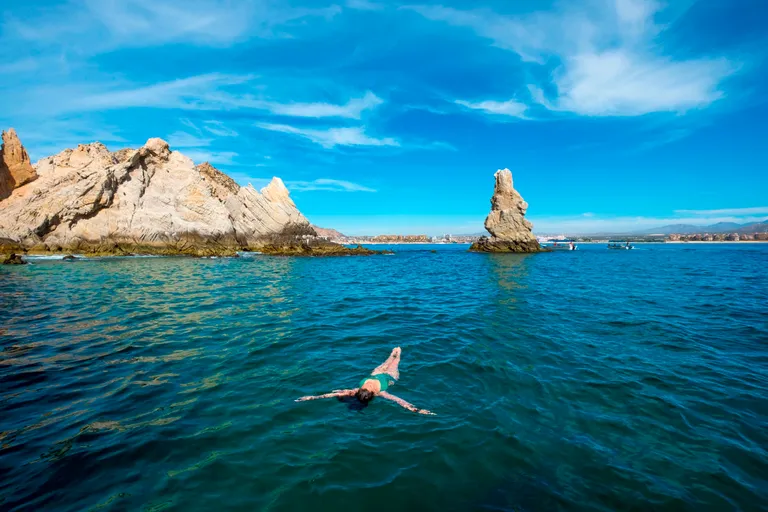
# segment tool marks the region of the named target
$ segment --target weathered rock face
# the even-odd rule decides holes
[[[12,191],[17,188],[37,179],[38,176],[31,164],[29,156],[20,141],[14,129],[12,128],[7,131],[2,133],[2,148],[0,148],[0,200],[4,199],[11,195]]]
[[[483,237],[471,246],[470,250],[482,252],[516,252],[520,253],[539,252],[541,248],[532,232],[533,226],[529,221],[524,218],[528,205],[514,188],[511,171],[506,168],[495,173],[495,187],[494,194],[491,200],[492,209],[485,221],[485,227],[492,236],[488,237]]]
[[[16,189],[0,203],[0,238],[28,249],[47,251],[61,250],[91,252],[141,252],[145,249],[165,250],[169,253],[207,254],[257,246],[285,235],[296,237],[316,236],[306,218],[298,211],[281,180],[276,178],[260,192],[251,186],[241,187],[230,178],[207,163],[197,166],[180,152],[172,152],[166,142],[160,139],[151,139],[139,150],[122,150],[112,153],[101,143],[87,144],[41,160],[36,165],[38,179]]]
[[[195,167],[201,176],[209,185],[214,196],[221,200],[225,200],[230,194],[237,194],[240,188],[234,180],[214,167],[209,162],[205,162]]]

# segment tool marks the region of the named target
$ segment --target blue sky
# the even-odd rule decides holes
[[[768,217],[768,65],[768,3],[762,0],[716,0],[657,2],[651,0],[527,1],[459,1],[423,4],[357,0],[319,1],[158,0],[4,0],[0,20],[0,127],[15,127],[34,160],[95,139],[114,149],[139,146],[157,135],[198,162],[208,160],[240,182],[261,186],[274,175],[284,179],[300,209],[316,224],[353,234],[479,232],[488,210],[495,169],[510,167],[538,232],[582,232],[653,227],[664,224],[762,220]]]

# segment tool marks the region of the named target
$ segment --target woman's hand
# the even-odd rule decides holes
[[[437,415],[425,409],[420,409],[404,400],[389,393],[385,391],[383,391],[378,395],[386,399],[391,400],[408,410],[417,413],[427,415]]]
[[[301,402],[311,400],[315,398],[316,397],[310,396],[305,396],[295,400],[295,402]]]

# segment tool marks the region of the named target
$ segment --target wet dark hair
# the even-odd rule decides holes
[[[366,404],[372,400],[375,396],[373,392],[366,389],[360,388],[355,394],[355,396],[361,403]]]

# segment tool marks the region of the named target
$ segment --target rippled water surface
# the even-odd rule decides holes
[[[399,246],[397,255],[363,258],[111,259],[70,262],[38,260],[27,266],[0,268],[0,510],[383,510],[759,510],[768,500],[768,244],[665,245],[661,244],[621,252],[584,244],[581,251],[522,256],[469,254],[464,246]],[[295,404],[294,397],[353,387],[396,346],[402,346],[401,381],[389,391],[439,416],[418,416],[380,398],[362,410],[334,399]]]

